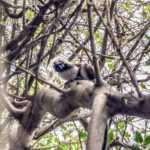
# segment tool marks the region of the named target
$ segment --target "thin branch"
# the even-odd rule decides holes
[[[117,140],[114,140],[109,146],[109,148],[113,148],[114,147],[119,146],[123,148],[131,149],[133,147],[131,145]],[[140,150],[141,150],[141,149],[140,148]]]
[[[36,75],[33,73],[19,66],[18,66],[15,64],[5,59],[1,58],[1,60],[5,61],[7,63],[12,65],[16,67],[22,71],[29,74],[34,77],[36,78]],[[51,83],[48,82],[40,78],[36,79],[44,83],[45,83],[56,90],[62,93],[67,92],[57,87]]]
[[[88,1],[87,7],[88,11],[88,22],[89,26],[90,40],[91,49],[93,56],[93,63],[95,72],[96,80],[96,86],[99,86],[103,84],[103,81],[100,74],[100,68],[97,61],[96,56],[95,48],[94,37],[93,26],[92,21],[91,6],[92,1]]]
[[[125,59],[125,58],[122,53],[119,46],[118,42],[117,42],[115,37],[111,28],[111,26],[108,22],[108,26],[105,24],[103,19],[97,10],[96,6],[94,4],[93,6],[97,14],[101,19],[103,24],[107,30],[112,41],[115,46],[117,51],[121,58],[123,62],[126,67],[132,81],[132,83],[136,90],[139,97],[142,97],[142,94],[138,87],[138,83],[136,79],[131,70],[131,69]]]
[[[70,61],[74,59],[74,57],[78,56],[77,55],[81,50],[81,48],[77,48],[74,53],[70,56],[68,60]],[[101,24],[102,23],[100,18],[99,18],[94,28],[94,34],[98,29],[98,28]],[[85,45],[89,42],[90,38],[90,36],[88,36],[82,44]],[[105,15],[105,8],[104,11],[102,13],[102,17],[106,16]]]
[[[36,132],[34,139],[40,139],[42,136],[51,131],[55,128],[55,129],[61,125],[62,124],[66,122],[73,121],[77,121],[81,119],[87,118],[91,116],[91,112],[77,115],[75,110],[75,113],[73,113],[67,117],[63,119],[58,119],[54,118],[56,119],[52,121],[46,125],[38,129]]]

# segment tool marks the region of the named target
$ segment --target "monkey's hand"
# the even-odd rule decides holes
[[[74,81],[75,80],[68,80],[70,81],[66,81],[64,84],[64,88],[67,89],[70,87],[70,83]]]

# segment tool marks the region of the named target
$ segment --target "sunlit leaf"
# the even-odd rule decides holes
[[[96,39],[99,39],[100,35],[100,32],[97,31],[94,35],[95,40]]]
[[[146,83],[141,83],[140,86],[142,89],[147,89],[146,85],[144,84]]]
[[[110,129],[107,136],[107,143],[108,145],[113,141],[114,137],[113,129]]]
[[[54,140],[56,143],[60,142],[59,138],[55,138]]]
[[[17,9],[16,13],[19,14],[22,10],[21,9]]]
[[[131,10],[132,12],[130,3],[127,3],[127,2],[123,4],[123,8],[129,12],[131,12]]]
[[[150,12],[150,4],[146,6],[146,11],[149,12]]]
[[[41,89],[45,86],[40,82],[38,82],[38,88]]]
[[[108,64],[109,69],[111,70],[115,67],[114,66],[113,64]]]
[[[35,91],[35,87],[33,85],[30,89],[29,94],[32,95],[33,95]]]
[[[28,19],[32,19],[34,16],[35,15],[33,11],[32,10],[28,10],[26,14],[26,18]]]
[[[51,139],[49,137],[47,140],[47,144],[48,146],[51,142]]]
[[[97,43],[101,45],[102,45],[102,39],[100,37],[100,31],[98,31],[94,34],[94,38]]]
[[[113,59],[109,58],[105,58],[105,62],[112,62]]]
[[[123,122],[119,122],[118,125],[119,128],[123,128],[125,126],[125,122],[121,121]]]

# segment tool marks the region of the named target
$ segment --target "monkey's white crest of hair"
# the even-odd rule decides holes
[[[54,67],[53,69],[54,63],[58,63],[59,61],[63,62],[67,64],[72,64],[72,63],[68,61],[68,60],[61,56],[62,57],[58,56],[54,58],[53,58],[50,64],[50,69],[51,67],[53,71]]]

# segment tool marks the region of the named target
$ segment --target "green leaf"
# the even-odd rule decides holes
[[[41,90],[44,86],[45,85],[40,82],[37,82],[39,90],[40,88]]]
[[[111,70],[115,67],[114,66],[113,64],[108,64],[109,69]]]
[[[54,140],[56,143],[60,142],[59,138],[55,138]]]
[[[97,41],[100,37],[100,32],[97,31],[94,35],[94,37]]]
[[[130,138],[132,136],[128,133],[130,132],[125,132],[125,136],[126,138]]]
[[[146,9],[147,12],[150,12],[150,4],[148,4],[145,9]]]
[[[79,131],[79,136],[80,138],[85,140],[86,138],[87,140],[87,133],[85,131],[81,131],[80,133]]]
[[[146,85],[143,83],[141,83],[140,86],[142,89],[147,89]]]
[[[125,122],[121,121],[123,122],[119,122],[118,125],[119,128],[123,128],[125,126]]]
[[[145,38],[149,40],[150,40],[150,35],[146,34],[145,33]]]
[[[35,14],[32,10],[28,10],[26,14],[27,19],[32,19],[33,18]]]
[[[148,13],[145,11],[144,10],[141,14],[145,20],[146,19],[148,18]]]
[[[17,9],[17,12],[15,13],[19,14],[22,10],[21,9]]]
[[[123,8],[129,12],[131,12],[131,10],[132,12],[130,3],[127,3],[127,2],[123,4]]]
[[[32,86],[30,89],[29,94],[32,95],[33,95],[35,91],[35,87]]]
[[[47,145],[50,145],[51,143],[51,139],[49,137],[47,140]]]
[[[74,124],[72,123],[70,123],[66,126],[70,127],[74,127]]]
[[[67,130],[66,126],[65,125],[61,125],[61,127],[63,130]]]
[[[147,135],[144,139],[144,145],[146,145],[150,144],[150,134],[148,137]]]
[[[135,144],[133,145],[132,146],[131,150],[140,150],[139,146]]]
[[[107,143],[109,146],[110,142],[111,144],[114,138],[114,136],[113,129],[110,129],[107,136]]]
[[[113,59],[109,58],[105,58],[105,62],[112,62]]]
[[[142,143],[143,142],[143,138],[140,132],[136,131],[135,135],[134,140],[136,143]]]
[[[98,31],[94,34],[94,38],[96,42],[100,45],[102,45],[102,40],[100,36],[100,31]]]

